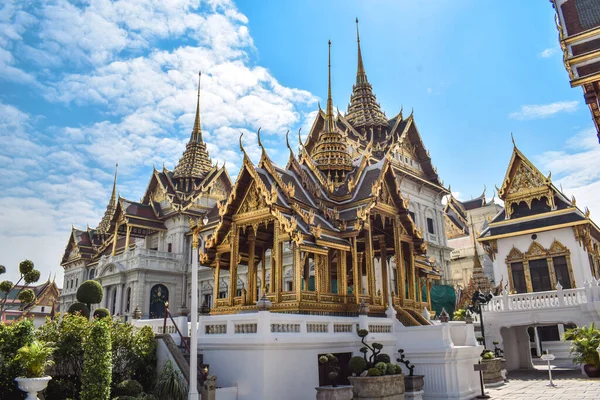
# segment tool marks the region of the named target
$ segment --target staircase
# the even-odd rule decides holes
[[[203,354],[199,353],[197,355],[197,368],[196,375],[199,389],[201,388],[204,382],[205,377],[204,368],[209,366],[204,364],[203,359]],[[182,337],[180,344],[178,348],[187,364],[189,370],[190,360],[190,337]]]

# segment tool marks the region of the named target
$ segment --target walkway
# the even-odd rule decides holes
[[[493,400],[559,400],[600,399],[600,378],[593,379],[582,376],[580,369],[552,368],[553,381],[558,387],[549,387],[547,367],[543,366],[537,366],[535,370],[527,370],[511,371],[509,374],[509,382],[503,386],[496,388],[489,388],[487,391]]]

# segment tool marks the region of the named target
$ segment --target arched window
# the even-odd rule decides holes
[[[87,279],[91,280],[94,279],[95,275],[95,269],[93,268],[91,270],[90,268],[89,274],[89,278]]]
[[[151,288],[150,298],[149,317],[151,319],[160,318],[164,318],[165,314],[165,304],[169,299],[169,293],[167,287],[161,284],[157,284]]]
[[[117,292],[117,290],[115,287],[112,292],[112,306],[111,315],[115,315],[116,313]]]

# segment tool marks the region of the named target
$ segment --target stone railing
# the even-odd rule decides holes
[[[509,294],[506,290],[499,296],[493,297],[489,303],[484,306],[484,312],[492,313],[517,311],[522,310],[561,308],[562,307],[576,307],[587,303],[596,302],[600,302],[600,287],[598,281],[594,279],[591,283],[586,281],[583,288],[564,289],[558,284],[556,290],[551,291],[527,293],[515,294]]]
[[[183,271],[185,268],[185,264],[183,261],[183,254],[179,253],[165,252],[140,248],[136,248],[125,251],[117,255],[107,257],[102,259],[100,264],[104,265],[108,263],[117,263],[121,264],[127,269],[142,268],[168,270],[171,271]]]

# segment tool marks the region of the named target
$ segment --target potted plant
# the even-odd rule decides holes
[[[414,370],[415,366],[411,364],[409,360],[405,358],[404,350],[399,348],[398,352],[400,357],[396,361],[405,365],[409,372],[409,375],[404,375],[405,391],[405,398],[422,398],[424,382],[424,375],[414,375]]]
[[[466,313],[467,310],[465,309],[457,309],[453,314],[453,321],[465,321]]]
[[[338,358],[334,354],[319,355],[319,363],[325,366],[326,377],[326,381],[331,383],[331,385],[325,386],[320,386],[315,388],[317,391],[317,400],[352,400],[353,395],[351,386],[339,386],[335,383],[335,379],[339,376],[340,370]]]
[[[483,380],[485,385],[492,387],[502,385],[504,382],[504,378],[502,372],[503,359],[496,357],[493,350],[485,349],[481,354],[481,363],[486,365],[486,368],[483,372]]]
[[[597,349],[600,345],[600,330],[596,329],[594,323],[589,326],[577,327],[566,331],[564,335],[564,340],[572,340],[571,345],[569,350],[570,354],[574,356],[573,362],[577,364],[582,365],[585,372],[589,377],[600,377],[600,361]]]
[[[34,400],[38,399],[37,392],[44,390],[52,378],[45,374],[46,368],[53,365],[51,358],[54,348],[51,344],[35,340],[31,343],[20,348],[17,353],[15,359],[20,365],[25,375],[14,379],[18,385],[19,389],[27,393],[26,400]]]
[[[349,368],[353,375],[348,378],[353,386],[353,399],[402,399],[404,392],[404,380],[400,366],[390,362],[390,356],[381,352],[383,345],[379,343],[368,344],[364,341],[369,332],[364,329],[358,330],[358,335],[361,339],[363,346],[359,351],[364,355],[352,357],[349,363]]]

